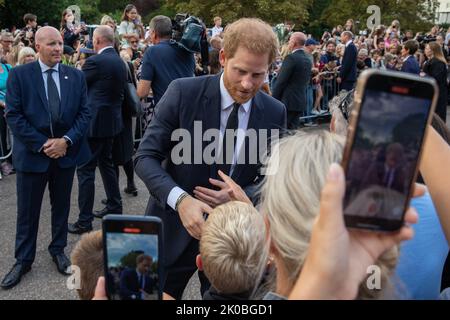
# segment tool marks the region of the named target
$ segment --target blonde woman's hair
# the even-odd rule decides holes
[[[436,42],[429,42],[428,45],[433,54],[433,57],[447,64],[447,62],[443,53],[442,47]]]
[[[262,189],[262,210],[267,218],[273,252],[282,263],[287,273],[289,283],[293,286],[303,265],[309,246],[312,227],[319,209],[321,189],[324,185],[329,167],[332,163],[340,162],[344,146],[344,137],[323,130],[308,133],[300,132],[279,141],[279,157],[271,157],[268,162],[268,167],[275,166],[279,169],[274,175],[266,176]],[[381,285],[383,289],[387,287],[388,279],[395,265],[396,251],[386,253],[387,259],[383,256],[378,262],[382,271],[381,280]],[[380,295],[380,291],[362,289],[358,298],[375,298]]]
[[[108,25],[106,24],[111,23],[115,24],[115,20],[111,17],[108,15],[104,15],[101,20],[100,25]]]
[[[270,25],[259,19],[253,18],[241,18],[226,27],[224,33],[224,53],[227,58],[233,58],[239,46],[242,47],[255,54],[262,55],[268,53],[269,55],[268,65],[272,63],[275,59],[278,51],[278,40]]]
[[[36,52],[30,47],[24,47],[19,51],[18,58],[18,65],[23,65],[24,63],[25,57],[29,55],[34,55],[34,56],[36,60]]]
[[[266,239],[265,225],[262,215],[251,205],[241,202],[229,202],[214,209],[205,222],[200,242],[200,254],[202,259],[204,272],[214,288],[221,294],[231,294],[248,293],[250,299],[257,289],[267,264],[268,258],[268,245]]]

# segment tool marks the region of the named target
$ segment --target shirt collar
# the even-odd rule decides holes
[[[304,47],[300,48],[298,48],[293,50],[292,53],[294,53],[298,51],[303,50],[304,52]]]
[[[224,84],[224,79],[223,81],[224,74],[222,73],[220,77],[220,84],[221,104],[221,110],[225,110],[232,106],[235,102],[234,100],[229,93]],[[242,107],[244,108],[245,112],[245,113],[249,112],[251,106],[252,100],[251,98],[250,100],[243,104]]]
[[[44,73],[48,70],[51,69],[56,70],[54,71],[59,72],[59,63],[52,67],[50,67],[45,64],[39,59],[38,60],[41,70],[41,72]]]
[[[98,51],[98,54],[100,54],[104,51],[111,48],[111,49],[115,49],[114,48],[113,46],[108,46],[106,47],[105,47]]]
[[[347,47],[354,41],[350,40],[349,40],[346,44],[345,46]]]
[[[404,58],[403,62],[405,62],[411,57],[413,56],[411,55],[409,55],[405,58]]]

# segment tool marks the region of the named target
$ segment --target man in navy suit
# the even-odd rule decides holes
[[[340,69],[339,76],[337,79],[337,83],[340,84],[340,89],[349,91],[353,89],[355,85],[357,78],[357,63],[358,51],[356,47],[353,43],[353,36],[352,32],[348,31],[344,31],[341,36],[341,42],[346,46],[342,62]]]
[[[403,64],[401,70],[401,71],[418,75],[420,74],[420,68],[419,64],[417,60],[414,56],[419,47],[418,41],[414,40],[409,40],[404,43],[401,53],[401,55],[403,59]]]
[[[92,223],[94,216],[100,218],[107,214],[122,214],[122,203],[117,176],[112,159],[113,138],[123,130],[122,106],[127,78],[127,72],[125,64],[113,47],[114,39],[114,31],[108,26],[100,26],[94,30],[93,41],[94,49],[98,54],[88,58],[83,66],[88,88],[88,104],[91,110],[92,116],[88,133],[88,140],[92,154],[90,161],[77,169],[79,187],[79,196],[78,200],[80,212],[78,221],[69,225],[69,233],[80,234],[92,230]],[[106,208],[93,213],[95,189],[95,171],[98,164],[107,198]]]
[[[154,280],[150,278],[148,274],[151,269],[153,261],[152,257],[147,255],[141,254],[136,259],[137,266],[136,269],[125,269],[122,273],[120,277],[120,284],[119,292],[121,299],[126,300],[145,300],[149,295],[153,294],[154,288]]]
[[[86,103],[87,99],[85,78],[82,72],[60,63],[63,50],[63,41],[59,31],[51,27],[45,27],[38,30],[35,37],[39,58],[37,62],[11,69],[7,84],[8,92],[6,99],[6,120],[14,135],[13,163],[17,171],[17,208],[18,212],[15,251],[16,263],[0,284],[2,288],[8,289],[20,282],[21,276],[30,270],[35,257],[40,210],[46,185],[48,184],[51,205],[52,239],[48,249],[56,264],[59,272],[66,274],[71,263],[64,253],[67,242],[67,222],[70,209],[70,199],[74,175],[76,166],[89,160],[90,154],[86,139],[86,134],[90,118],[90,113]]]
[[[226,27],[224,45],[220,53],[220,61],[224,68],[223,75],[178,79],[173,81],[156,107],[155,117],[147,129],[136,155],[136,171],[146,185],[151,195],[147,209],[147,213],[161,218],[164,224],[165,266],[167,273],[162,282],[166,298],[180,299],[184,289],[193,273],[197,270],[195,260],[199,251],[198,244],[206,214],[214,207],[230,201],[227,184],[217,178],[219,169],[230,176],[252,197],[260,177],[261,160],[250,159],[259,152],[258,148],[286,128],[286,109],[283,104],[260,90],[270,65],[274,61],[277,51],[277,39],[270,26],[257,19],[241,19]],[[210,287],[203,273],[199,272],[202,294]],[[248,133],[255,133],[256,141],[249,138]],[[187,147],[180,151],[181,142]]]

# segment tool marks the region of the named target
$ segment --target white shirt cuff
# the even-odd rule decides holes
[[[173,210],[177,210],[174,208],[176,207],[176,203],[181,194],[183,194],[185,191],[182,189],[178,187],[174,187],[170,192],[168,196],[167,203]]]

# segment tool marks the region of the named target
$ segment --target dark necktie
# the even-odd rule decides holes
[[[60,98],[59,96],[57,87],[55,82],[52,76],[53,72],[57,72],[53,69],[50,69],[46,71],[47,75],[47,87],[48,103],[51,115],[53,125],[54,124],[55,124],[59,118],[60,108]]]
[[[236,146],[236,142],[237,138],[236,135],[236,131],[238,128],[239,121],[238,118],[238,112],[241,105],[237,103],[233,103],[233,109],[231,113],[228,118],[226,126],[224,133],[223,140],[221,155],[222,155],[223,163],[222,165],[219,165],[219,169],[225,173],[225,174],[229,175],[232,163],[234,153]],[[227,130],[233,130],[233,140],[227,139],[227,133],[226,135]]]

